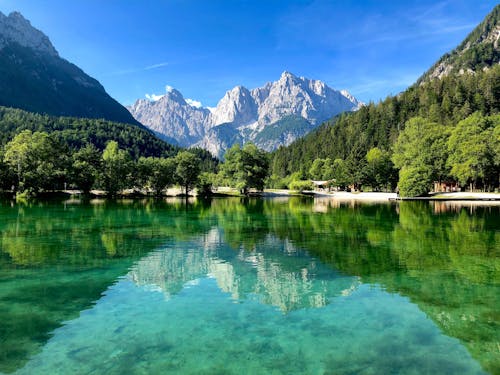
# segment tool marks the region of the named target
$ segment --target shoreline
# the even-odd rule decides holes
[[[241,195],[237,190],[228,188],[220,188],[211,195],[212,198],[258,197],[267,198],[311,197],[312,198],[329,199],[341,201],[409,201],[455,201],[500,202],[500,193],[468,192],[430,193],[431,195],[423,197],[399,197],[397,193],[377,192],[355,192],[355,193],[340,191],[331,193],[319,191],[305,191],[301,193],[297,191],[282,189],[265,189],[261,192],[252,192],[248,195]],[[124,191],[112,199],[155,198],[186,198],[179,188],[169,188],[164,195],[158,196],[136,191]],[[78,197],[83,197],[82,192],[77,190],[62,190],[42,193],[38,198],[50,198],[59,196]],[[92,199],[99,198],[108,199],[104,191],[93,190],[88,197]],[[4,196],[12,195],[12,192],[0,192]],[[187,198],[195,198],[197,194],[190,194]]]

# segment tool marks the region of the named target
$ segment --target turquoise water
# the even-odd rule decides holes
[[[0,349],[0,372],[27,374],[122,374],[126,373],[225,374],[497,374],[500,368],[500,279],[500,206],[464,206],[407,202],[399,204],[340,204],[332,201],[307,199],[261,200],[225,199],[185,204],[181,201],[62,202],[42,203],[20,206],[5,202],[0,208]]]

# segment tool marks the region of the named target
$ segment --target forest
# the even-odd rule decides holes
[[[378,104],[370,103],[354,113],[342,114],[288,147],[282,147],[273,153],[270,170],[271,185],[277,187],[289,184],[291,180],[322,179],[335,179],[338,186],[346,185],[358,189],[369,187],[375,190],[394,190],[398,184],[402,195],[420,195],[430,190],[433,181],[453,180],[474,189],[492,190],[498,188],[500,171],[499,154],[500,134],[498,117],[500,94],[500,68],[497,64],[492,68],[474,73],[454,74],[438,79],[417,83],[397,96],[390,96]],[[434,165],[433,157],[438,157],[440,162]]]

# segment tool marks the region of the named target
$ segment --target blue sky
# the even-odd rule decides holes
[[[346,89],[363,101],[376,101],[390,94],[397,94],[411,84],[443,54],[458,45],[498,2],[489,0],[419,1],[354,1],[297,0],[289,1],[267,0],[242,1],[202,0],[0,0],[0,11],[6,14],[18,10],[49,37],[61,56],[74,63],[103,84],[109,94],[125,105],[149,94],[163,94],[167,85],[175,87],[186,97],[200,101],[207,106],[214,106],[227,90],[237,85],[254,88],[279,78],[282,71],[287,70],[297,75],[322,80],[335,89]]]

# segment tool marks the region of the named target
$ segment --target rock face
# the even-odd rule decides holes
[[[210,125],[210,111],[205,108],[197,108],[187,103],[180,92],[174,89],[169,88],[168,92],[157,101],[153,101],[146,99],[142,99],[135,102],[132,106],[128,107],[129,111],[133,114],[137,121],[144,123],[159,136],[170,142],[185,146],[191,145],[197,142],[206,134],[206,130]]]
[[[8,16],[6,16],[0,12],[0,49],[12,42],[31,49],[37,53],[58,56],[57,52],[46,35],[31,26],[30,22],[23,17],[19,12],[13,12]]]
[[[363,104],[347,92],[334,90],[321,81],[299,77],[285,71],[278,81],[268,83],[262,87],[251,90],[238,86],[227,92],[219,102],[216,108],[211,110],[194,107],[188,104],[177,90],[171,90],[159,100],[153,101],[141,99],[128,108],[136,119],[169,140],[175,139],[182,146],[197,146],[208,150],[218,157],[222,157],[226,150],[235,143],[253,142],[258,146],[269,151],[273,150],[282,145],[287,145],[304,135],[322,122],[342,112],[356,110]],[[175,96],[171,95],[175,91]]]
[[[14,12],[7,16],[0,12],[0,105],[22,109],[32,112],[42,113],[59,116],[83,117],[88,118],[103,118],[109,120],[140,125],[122,105],[109,96],[99,82],[86,74],[78,67],[61,58],[47,36],[33,26],[20,13]]]

